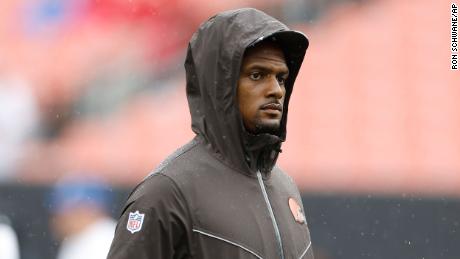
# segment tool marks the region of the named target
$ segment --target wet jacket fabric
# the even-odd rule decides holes
[[[287,109],[294,82],[308,46],[308,40],[303,34],[289,30],[285,25],[262,12],[255,9],[246,8],[220,13],[202,24],[189,43],[185,65],[187,84],[186,89],[192,121],[192,129],[196,134],[195,138],[172,154],[135,188],[128,198],[118,223],[108,258],[113,259],[181,258],[214,259],[264,258],[269,259],[313,258],[310,236],[307,223],[304,219],[305,211],[297,188],[291,178],[276,166],[276,161],[286,135]],[[280,130],[277,135],[265,134],[252,135],[244,129],[236,98],[238,79],[244,52],[247,48],[264,40],[278,41],[284,52],[290,75],[285,84],[286,94]]]

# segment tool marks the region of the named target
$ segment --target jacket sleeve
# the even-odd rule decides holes
[[[156,173],[140,184],[137,188],[130,196],[125,206],[116,228],[114,237],[107,259],[134,259],[161,258],[166,259],[183,257],[190,253],[190,242],[191,224],[186,203],[183,196],[175,182],[167,176]]]

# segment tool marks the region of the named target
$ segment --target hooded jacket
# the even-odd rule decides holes
[[[204,22],[190,40],[185,63],[187,84],[186,88],[189,107],[192,118],[192,129],[197,136],[165,160],[133,190],[126,203],[118,223],[108,258],[113,259],[181,258],[218,259],[260,258],[269,259],[313,258],[310,236],[299,192],[292,179],[275,165],[282,143],[286,136],[287,109],[294,82],[308,46],[308,40],[303,34],[291,30],[279,21],[256,9],[246,8],[221,13]],[[290,73],[285,85],[286,93],[282,118],[278,134],[250,134],[245,130],[237,102],[237,84],[245,49],[265,40],[277,41],[283,50]]]

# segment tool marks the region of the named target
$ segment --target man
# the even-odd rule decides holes
[[[292,180],[275,165],[281,145],[286,135],[287,108],[294,81],[301,65],[308,43],[307,38],[301,33],[289,30],[285,25],[258,10],[247,8],[220,13],[201,25],[190,41],[185,64],[187,83],[187,93],[192,120],[192,128],[196,135],[194,139],[169,157],[133,191],[127,201],[119,221],[108,258],[112,259],[145,258],[208,258],[212,259],[265,258],[313,258],[310,237],[299,192]]]

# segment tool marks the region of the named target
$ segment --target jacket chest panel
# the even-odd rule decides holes
[[[199,177],[201,182],[190,192],[190,209],[193,216],[194,247],[198,254],[202,251],[208,251],[204,254],[208,255],[213,252],[226,251],[227,258],[278,258],[277,248],[278,246],[272,221],[260,186],[257,179],[241,176],[230,173],[230,177],[222,176]],[[267,193],[273,208],[280,233],[282,238],[285,258],[298,258],[309,241],[309,234],[306,224],[300,224],[295,221],[288,204],[289,190],[275,190],[269,187]],[[203,256],[197,258],[224,258],[222,254],[215,254],[209,257]]]
[[[266,254],[274,254],[276,246],[272,224],[256,180],[243,176],[245,181],[234,181],[238,179],[225,180],[223,179],[213,182],[209,178],[210,183],[202,185],[194,191],[194,201],[191,207],[193,218],[194,237],[197,243],[197,250],[216,251],[226,251],[225,254],[231,258],[269,258],[264,256]],[[213,258],[223,258],[221,253]]]

